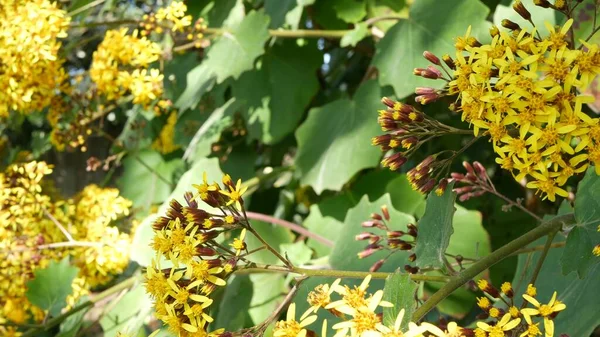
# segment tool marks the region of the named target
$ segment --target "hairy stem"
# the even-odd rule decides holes
[[[557,231],[561,228],[563,224],[569,224],[575,222],[573,213],[553,218],[505,245],[480,260],[453,278],[435,293],[416,310],[412,317],[412,321],[417,321],[421,319],[441,301],[477,275],[530,243],[544,236]]]
[[[257,220],[270,223],[284,227],[304,236],[311,238],[327,246],[332,247],[334,243],[330,240],[310,231],[307,229],[301,226],[291,222],[260,213],[250,212],[247,211],[246,214],[249,219]]]
[[[299,274],[308,277],[318,276],[323,277],[358,278],[364,278],[369,275],[375,279],[385,279],[393,273],[379,272],[347,271],[345,270],[318,269],[314,269],[295,267],[278,266],[274,265],[255,264],[251,267],[239,269],[235,272],[239,274],[262,273],[267,272],[290,273]],[[410,278],[414,281],[447,282],[451,279],[445,276],[426,275],[418,274],[410,274]]]

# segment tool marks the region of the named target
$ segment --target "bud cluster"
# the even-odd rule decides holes
[[[234,184],[229,175],[224,175],[222,187],[216,183],[208,184],[205,173],[202,184],[194,185],[198,194],[190,192],[184,194],[185,206],[173,199],[170,203],[165,215],[157,218],[152,225],[155,235],[151,246],[156,252],[156,256],[146,273],[146,288],[155,300],[156,315],[166,324],[173,333],[181,335],[204,332],[213,319],[208,313],[213,300],[211,296],[216,289],[226,285],[226,280],[240,262],[246,262],[243,254],[247,249],[244,239],[246,231],[250,227],[245,215],[242,196],[246,189],[241,187],[241,180]],[[222,244],[224,238],[229,237],[234,230],[241,230],[240,238],[235,238],[227,247]],[[198,203],[198,199],[220,211],[214,213],[202,209]],[[164,268],[160,265],[166,259],[172,267]]]
[[[451,180],[462,186],[457,187],[455,186],[454,190],[458,195],[460,201],[465,201],[471,198],[480,196],[491,191],[496,191],[495,187],[487,173],[486,169],[481,163],[476,161],[471,164],[465,161],[462,163],[467,172],[466,174],[453,172],[451,175]]]
[[[390,253],[386,257],[375,262],[370,269],[371,272],[375,272],[381,268],[388,258],[398,251],[411,251],[415,246],[416,240],[418,233],[417,226],[408,223],[406,231],[391,229],[388,225],[391,219],[388,208],[385,205],[381,207],[381,214],[377,213],[372,213],[370,219],[361,223],[362,227],[372,229],[368,231],[356,235],[355,240],[360,241],[367,241],[368,243],[364,250],[357,254],[360,259],[365,258],[379,251],[386,251]],[[420,269],[406,264],[403,268],[410,273],[417,273]],[[410,262],[414,262],[417,256],[413,253],[408,258]],[[380,234],[373,233],[378,230]]]

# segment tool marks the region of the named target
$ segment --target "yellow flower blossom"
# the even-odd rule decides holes
[[[276,322],[273,332],[273,337],[305,337],[307,334],[307,330],[304,328],[316,321],[317,317],[316,315],[302,315],[303,318],[299,321],[296,321],[296,308],[295,303],[291,303],[287,310],[286,320]]]
[[[499,322],[493,326],[483,322],[477,322],[477,327],[486,332],[487,332],[489,337],[505,337],[505,332],[514,329],[520,323],[521,319],[517,318],[511,320],[511,314],[505,314]]]
[[[566,305],[558,300],[556,298],[558,293],[554,292],[551,299],[548,304],[542,304],[533,297],[527,294],[523,294],[523,298],[528,302],[535,306],[535,308],[527,308],[521,309],[521,312],[525,318],[526,322],[531,325],[531,316],[535,316],[538,315],[544,318],[544,328],[546,336],[554,336],[554,329],[553,314],[554,314],[563,310],[566,309]]]

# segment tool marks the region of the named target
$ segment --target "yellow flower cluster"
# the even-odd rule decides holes
[[[568,196],[562,187],[571,176],[585,171],[589,164],[595,165],[596,171],[600,175],[600,124],[598,118],[591,118],[582,111],[582,104],[594,101],[592,97],[577,95],[577,90],[584,90],[600,71],[600,52],[597,45],[583,42],[584,50],[573,48],[569,41],[569,30],[574,20],[569,20],[561,29],[546,25],[550,33],[544,40],[537,37],[536,29],[530,32],[525,29],[518,29],[511,32],[500,31],[495,26],[491,30],[492,41],[488,44],[481,44],[467,32],[466,36],[456,39],[456,60],[445,55],[444,60],[454,71],[454,77],[448,88],[449,94],[458,94],[457,109],[462,112],[462,119],[473,125],[475,136],[482,130],[490,137],[494,150],[498,156],[496,160],[503,168],[511,171],[517,180],[531,179],[527,186],[536,190],[553,202],[557,195]]]
[[[340,286],[340,279],[335,280],[332,284],[321,284],[309,293],[307,300],[310,307],[296,320],[296,306],[293,302],[288,310],[286,319],[276,323],[273,333],[274,337],[291,337],[316,336],[315,332],[307,328],[316,321],[318,310],[325,309],[342,320],[331,327],[335,332],[334,337],[356,337],[360,336],[377,337],[419,337],[426,336],[449,337],[502,337],[506,336],[535,337],[542,335],[539,325],[543,322],[545,337],[554,337],[554,317],[567,306],[556,299],[556,291],[546,305],[535,299],[536,291],[534,285],[529,285],[523,297],[532,307],[519,309],[514,305],[512,285],[508,282],[502,284],[502,294],[485,280],[480,280],[478,284],[492,299],[510,305],[506,312],[502,309],[494,307],[488,297],[478,298],[478,304],[490,319],[486,322],[478,321],[475,329],[460,327],[456,322],[449,322],[442,328],[428,322],[417,324],[409,322],[406,329],[401,328],[405,312],[401,309],[393,325],[384,324],[378,309],[382,307],[393,307],[393,304],[382,300],[383,291],[379,290],[372,294],[367,292],[371,277],[367,276],[359,287]],[[321,329],[321,336],[325,337],[327,333],[327,321],[325,320]],[[542,318],[540,322],[533,322],[535,317]],[[333,299],[334,295],[340,299]]]
[[[163,8],[159,8],[154,16],[158,25],[170,24],[172,32],[182,32],[185,28],[190,26],[192,22],[192,15],[186,15],[187,10],[187,6],[181,1],[172,1],[169,6]]]
[[[169,116],[166,123],[161,130],[157,139],[153,142],[152,147],[158,151],[163,154],[167,154],[176,150],[181,147],[174,142],[175,127],[177,120],[177,112],[173,111]]]
[[[118,30],[111,30],[107,31],[104,39],[94,53],[90,73],[90,77],[97,87],[99,92],[109,100],[116,100],[128,94],[133,95],[133,103],[147,106],[163,94],[163,76],[158,69],[149,69],[149,65],[158,60],[161,54],[160,46],[144,37],[138,37],[138,30],[129,35],[126,27]]]
[[[72,199],[62,199],[52,192],[52,187],[44,178],[53,171],[45,162],[30,162],[12,165],[0,176],[0,321],[7,320],[17,324],[26,322],[30,319],[40,321],[44,316],[43,312],[29,303],[25,296],[26,284],[33,276],[33,271],[47,266],[51,260],[59,260],[69,256],[72,264],[79,268],[78,278],[73,283],[74,294],[68,299],[68,304],[73,305],[79,296],[86,293],[92,287],[104,284],[112,279],[113,275],[122,273],[130,261],[128,253],[131,241],[129,234],[119,232],[118,228],[111,226],[119,217],[127,214],[131,203],[118,195],[118,190],[90,185]],[[0,333],[7,333],[11,328],[0,327]]]
[[[185,192],[186,207],[174,199],[170,203],[165,216],[157,218],[153,224],[155,235],[151,246],[156,252],[156,256],[146,273],[146,288],[155,300],[156,316],[169,326],[169,330],[178,336],[203,336],[219,334],[223,329],[214,330],[209,334],[206,330],[213,319],[207,312],[213,301],[210,297],[217,287],[226,286],[226,279],[233,271],[246,248],[244,237],[249,224],[245,220],[242,196],[246,189],[241,187],[241,180],[235,185],[228,175],[223,176],[223,187],[216,183],[209,184],[205,172],[202,184],[193,185],[197,191],[196,195],[190,192]],[[240,238],[233,241],[230,245],[233,251],[214,241],[221,235],[242,228]],[[220,210],[214,214],[199,207],[197,199],[202,200],[206,205]]]
[[[64,61],[59,55],[60,44],[59,39],[66,37],[70,19],[65,12],[59,8],[57,2],[52,2],[48,0],[0,0],[0,56],[0,117],[7,117],[12,111],[28,114],[34,111],[40,111],[50,104],[51,100],[63,86],[67,76],[62,66]]]
[[[566,305],[557,299],[557,294],[555,291],[547,304],[542,304],[535,298],[537,295],[537,289],[530,283],[522,296],[525,301],[520,308],[516,306],[512,284],[508,282],[503,283],[499,291],[485,279],[482,279],[477,282],[479,288],[489,296],[478,298],[477,304],[490,318],[499,320],[497,324],[493,325],[482,322],[477,323],[478,328],[475,331],[475,337],[487,336],[492,337],[500,336],[499,337],[505,336],[505,332],[512,330],[520,332],[519,337],[534,337],[542,335],[540,325],[543,321],[544,335],[550,337],[554,336],[554,320],[560,311],[566,309]],[[493,306],[492,301],[500,303],[500,306],[509,305],[505,313],[504,309]],[[533,305],[533,308],[524,308],[527,303]],[[538,318],[539,322],[534,322],[533,318]]]

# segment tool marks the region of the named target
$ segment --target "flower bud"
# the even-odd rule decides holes
[[[385,220],[388,221],[390,220],[390,216],[389,211],[387,205],[382,205],[381,208],[382,213]]]
[[[441,196],[443,195],[445,191],[448,184],[448,180],[446,178],[442,178],[444,179],[441,179],[435,191],[436,195]]]
[[[486,280],[485,279],[481,279],[477,281],[478,288],[483,291],[495,298],[499,298],[499,293],[497,289]]]
[[[434,94],[438,91],[436,89],[429,87],[417,87],[415,90],[415,94],[420,95],[430,94]]]
[[[408,259],[410,262],[414,262],[415,261],[417,257],[415,253],[411,254],[408,258]]]
[[[369,270],[371,272],[375,272],[379,270],[383,265],[386,262],[384,261],[386,260],[382,259],[380,260],[379,260],[372,265]]]
[[[198,256],[214,256],[218,253],[215,250],[209,247],[199,246],[196,247],[196,252]]]
[[[450,174],[452,179],[456,181],[460,181],[464,179],[465,177],[465,175],[460,173],[454,172],[453,172]]]
[[[507,19],[503,19],[501,23],[503,27],[504,27],[511,30],[520,30],[520,26],[516,23],[512,21]]]
[[[413,74],[417,76],[422,76],[422,73],[426,71],[428,69],[422,68],[414,68],[413,70]]]
[[[418,233],[418,231],[417,226],[416,226],[413,224],[408,224],[407,226],[408,230],[407,234],[416,238]]]
[[[377,236],[372,233],[368,232],[364,232],[359,234],[358,233],[355,237],[356,242],[357,241],[370,239]]]
[[[454,61],[453,60],[450,55],[446,54],[445,53],[442,57],[442,59],[444,62],[450,69],[455,70],[456,70],[456,66]]]
[[[358,253],[357,255],[359,259],[362,259],[367,257],[371,255],[380,250],[381,250],[381,247],[377,248],[369,248]]]
[[[480,162],[476,161],[473,164],[474,167],[479,177],[484,178],[487,176],[487,173],[485,168]]]
[[[170,219],[166,217],[161,217],[163,216],[159,217],[153,222],[152,227],[155,231],[157,231],[161,230],[166,227],[169,223]]]
[[[390,108],[393,108],[395,103],[393,100],[387,97],[383,97],[381,100],[381,102]]]
[[[424,193],[424,194],[429,192],[432,191],[436,184],[436,180],[432,178],[425,183],[418,189],[422,192],[420,193]]]
[[[556,0],[554,4],[554,8],[560,10],[562,10],[566,8],[566,1],[564,0]]]
[[[388,238],[398,238],[406,234],[402,231],[388,231],[386,234]]]
[[[428,51],[424,51],[423,54],[424,58],[428,60],[430,62],[436,65],[441,65],[439,58],[437,57],[432,53]]]
[[[399,169],[407,160],[407,158],[403,156],[403,154],[399,152],[392,155],[383,159],[381,164],[385,167],[389,167],[390,170],[394,171]]]
[[[435,93],[431,94],[426,94],[415,97],[415,101],[423,105],[425,105],[436,101],[441,97],[439,94]]]
[[[531,15],[530,13],[525,7],[520,0],[516,0],[513,5],[513,7],[514,11],[518,13],[522,18],[528,21],[531,21]]]
[[[544,8],[548,8],[552,5],[551,4],[548,0],[535,0],[533,1],[535,5]]]
[[[187,190],[184,194],[184,198],[186,201],[186,202],[190,208],[198,208],[198,204],[196,200],[195,200],[192,192],[188,191]]]

